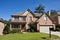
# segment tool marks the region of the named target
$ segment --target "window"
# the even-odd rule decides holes
[[[26,21],[26,17],[22,17],[22,20],[25,21]]]
[[[46,16],[44,16],[44,20],[47,20],[48,17]]]
[[[15,20],[19,20],[19,16],[15,16],[15,18],[14,16]]]
[[[12,28],[20,28],[20,25],[19,24],[15,25],[17,24],[12,24]]]
[[[32,17],[30,15],[30,21],[32,21]]]

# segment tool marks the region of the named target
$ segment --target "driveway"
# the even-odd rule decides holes
[[[51,35],[52,34],[56,35],[60,37],[60,32],[55,31],[51,31]],[[44,32],[47,33],[49,34],[49,32]]]
[[[51,35],[52,34],[56,35],[60,37],[60,32],[55,31],[51,31]]]

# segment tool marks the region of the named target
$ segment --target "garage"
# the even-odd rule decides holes
[[[50,26],[44,26],[46,25],[42,26],[44,25],[40,26],[40,32],[49,32],[50,28],[52,28],[52,26],[48,25]]]

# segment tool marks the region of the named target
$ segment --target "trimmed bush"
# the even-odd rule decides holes
[[[19,29],[14,29],[9,31],[11,32],[9,33],[21,33],[21,30]]]

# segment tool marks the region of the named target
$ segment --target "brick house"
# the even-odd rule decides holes
[[[60,12],[57,12],[57,16],[56,14],[58,20],[58,24],[60,24]]]
[[[10,30],[15,29],[21,29],[22,32],[27,31],[25,30],[29,29],[29,25],[28,24],[32,21],[38,23],[36,24],[37,26],[37,30],[39,30],[41,32],[48,32],[50,28],[53,28],[55,31],[56,27],[55,27],[57,22],[52,19],[54,18],[50,17],[47,13],[41,14],[43,13],[38,14],[40,13],[34,13],[29,9],[28,9],[24,12],[22,12],[11,15],[11,19]]]
[[[0,21],[0,35],[3,35],[3,30],[5,26],[4,22],[1,20]]]

